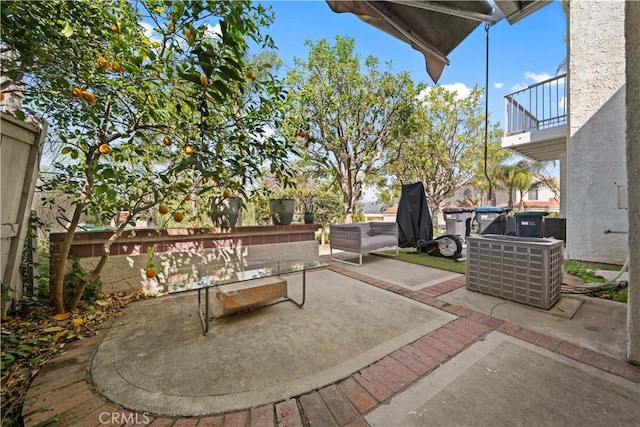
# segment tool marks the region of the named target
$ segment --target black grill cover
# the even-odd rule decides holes
[[[416,247],[420,243],[432,240],[433,236],[433,228],[431,219],[422,182],[417,182],[412,184],[402,185],[402,190],[397,212],[396,222],[398,226],[399,247]]]

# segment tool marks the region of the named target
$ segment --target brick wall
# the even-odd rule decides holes
[[[166,261],[183,258],[186,253],[194,263],[209,262],[217,257],[210,253],[223,251],[240,253],[239,248],[244,254],[257,253],[262,257],[272,254],[275,256],[284,249],[288,252],[295,255],[298,250],[308,255],[313,253],[317,256],[317,244],[315,240],[315,232],[320,226],[316,224],[293,224],[285,226],[243,226],[230,229],[224,232],[217,228],[149,229],[128,229],[110,248],[110,258],[101,276],[103,283],[103,290],[125,290],[139,287],[134,282],[139,282],[141,265],[146,263],[147,248],[154,247],[157,260],[164,260],[166,265],[176,266],[176,261]],[[113,233],[102,231],[81,231],[76,234],[70,251],[78,257],[85,268],[92,268],[104,252],[104,245]],[[50,233],[50,271],[51,281],[58,273],[57,268],[60,255],[60,248],[66,233]]]

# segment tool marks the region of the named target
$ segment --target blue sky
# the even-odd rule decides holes
[[[425,68],[424,56],[408,45],[365,23],[350,13],[334,13],[324,1],[263,1],[263,5],[270,5],[275,14],[275,22],[265,30],[275,40],[279,57],[284,61],[285,69],[294,65],[293,57],[307,58],[309,48],[304,45],[305,40],[334,39],[335,35],[350,36],[356,40],[356,50],[363,58],[369,55],[377,57],[381,62],[391,61],[394,72],[409,71],[413,81],[434,85]],[[489,106],[492,122],[503,121],[503,97],[510,92],[555,75],[558,66],[566,56],[565,36],[566,32],[566,19],[559,2],[556,1],[511,26],[505,19],[490,28]],[[485,83],[485,52],[486,34],[483,23],[449,55],[450,65],[445,68],[438,83],[444,85],[462,84],[468,87],[479,86],[483,88]]]

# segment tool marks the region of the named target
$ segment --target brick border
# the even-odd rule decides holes
[[[300,427],[311,425],[361,427],[368,426],[364,418],[366,414],[388,401],[491,332],[498,331],[604,371],[640,384],[640,367],[534,331],[489,315],[438,300],[440,296],[465,285],[465,277],[456,278],[415,291],[338,266],[329,266],[330,270],[456,315],[458,318],[412,342],[342,380],[311,392],[267,405],[234,412],[200,417],[174,418],[136,414],[107,402],[93,391],[87,379],[89,364],[102,336],[75,342],[67,346],[67,351],[46,364],[32,383],[25,398],[22,412],[25,426],[39,425],[57,415],[60,425],[91,426],[99,425],[101,416],[118,414],[121,424],[140,422],[153,426],[212,426],[273,427],[277,426]]]

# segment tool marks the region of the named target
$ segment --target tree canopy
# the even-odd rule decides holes
[[[397,161],[389,164],[387,171],[389,179],[384,179],[378,188],[386,199],[397,197],[401,183],[423,182],[425,193],[433,218],[437,218],[437,212],[442,201],[453,194],[457,189],[473,180],[482,164],[482,156],[477,156],[484,145],[484,115],[482,111],[482,90],[475,86],[467,96],[449,90],[443,86],[433,86],[422,92],[421,96],[415,100],[416,108],[413,113],[411,131],[401,145]],[[492,141],[497,135],[495,130],[491,137]]]
[[[109,247],[120,235],[127,223],[161,203],[170,205],[173,210],[161,220],[184,220],[183,205],[190,198],[212,193],[245,195],[252,181],[260,176],[263,164],[267,163],[280,179],[287,181],[286,161],[291,150],[286,141],[269,131],[280,126],[285,95],[282,83],[268,71],[269,64],[261,64],[259,69],[250,69],[245,61],[250,41],[264,48],[273,48],[272,40],[260,32],[274,18],[260,5],[254,6],[248,1],[225,2],[187,1],[164,2],[149,0],[133,3],[123,0],[76,1],[52,1],[40,2],[9,2],[2,5],[3,51],[12,60],[2,61],[2,73],[18,86],[23,100],[21,108],[13,113],[19,117],[31,115],[43,117],[52,124],[49,139],[60,147],[60,154],[53,168],[60,173],[47,184],[74,197],[74,208],[68,234],[64,242],[58,271],[64,271],[72,238],[82,214],[91,211],[106,219],[127,211],[126,219],[104,246],[102,259],[96,268],[83,277],[79,285],[81,294],[85,283],[98,276],[109,255]],[[60,273],[52,285],[52,299],[57,311],[63,312],[62,277]],[[68,306],[72,308],[79,302],[74,300]]]
[[[362,58],[355,52],[355,41],[347,37],[336,37],[334,45],[325,40],[307,43],[310,49],[307,60],[296,59],[296,67],[288,76],[290,109],[284,135],[297,141],[304,160],[315,171],[330,175],[342,196],[344,222],[351,222],[355,207],[362,197],[363,185],[374,180],[385,166],[396,158],[398,145],[408,131],[406,124],[414,107],[413,99],[416,94],[416,88],[406,72],[393,75],[389,70],[389,63],[382,71],[378,60],[373,57]]]

